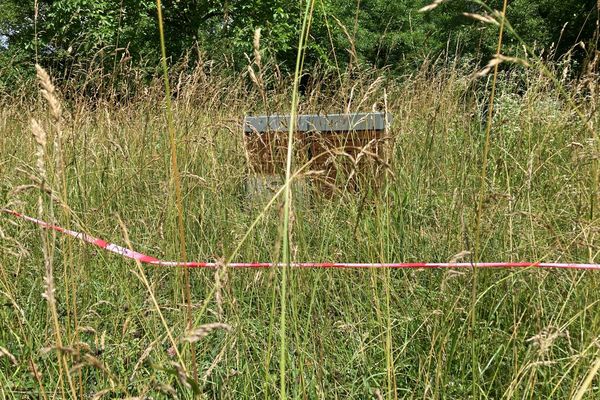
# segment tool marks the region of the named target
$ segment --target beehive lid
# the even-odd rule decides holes
[[[380,131],[385,130],[386,118],[387,116],[387,122],[391,122],[391,115],[380,112],[372,113],[333,114],[321,115],[301,115],[297,117],[297,127],[296,132],[339,132],[362,131]],[[288,131],[291,119],[289,115],[279,115],[256,116],[246,116],[244,122],[244,129],[245,133],[259,132],[257,133]]]

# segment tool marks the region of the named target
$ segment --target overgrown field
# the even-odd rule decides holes
[[[387,110],[393,114],[388,167],[376,160],[385,171],[378,191],[340,191],[331,196],[312,195],[294,198],[291,243],[293,260],[367,262],[472,260],[474,250],[481,261],[600,262],[600,237],[597,128],[600,120],[594,82],[564,80],[556,83],[535,69],[500,74],[492,119],[491,142],[483,188],[481,181],[490,78],[474,78],[470,68],[430,66],[402,79],[386,79],[376,71],[343,75],[325,85],[311,82],[300,101],[301,113]],[[194,344],[198,379],[195,383],[188,333],[184,274],[175,268],[142,266],[67,237],[51,235],[24,221],[0,213],[0,397],[8,399],[97,398],[205,398],[209,399],[274,398],[279,396],[281,270],[190,270],[192,327],[201,329]],[[600,399],[598,377],[589,386],[583,383],[600,356],[600,276],[591,272],[524,270],[506,271],[290,270],[287,276],[286,380],[288,396],[301,399],[355,398],[512,399],[572,398],[584,386],[583,398]],[[150,84],[132,100],[122,104],[108,95],[92,104],[71,93],[60,92],[62,111],[48,106],[46,100],[5,102],[0,109],[0,206],[42,218],[169,261],[180,258],[176,204],[161,84]],[[192,260],[279,261],[281,200],[263,213],[264,201],[247,196],[248,165],[241,124],[245,113],[288,113],[290,83],[273,78],[265,83],[268,89],[251,87],[246,76],[223,78],[199,70],[175,76],[174,119],[181,176],[187,256]],[[38,120],[48,139],[39,163],[30,118]],[[479,195],[483,194],[479,240],[476,230]],[[320,177],[314,173],[299,177],[309,182]],[[244,241],[253,220],[263,215]]]

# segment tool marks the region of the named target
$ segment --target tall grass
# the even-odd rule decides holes
[[[291,104],[290,111],[290,122],[288,132],[285,178],[284,200],[282,222],[282,262],[286,264],[282,269],[281,279],[280,302],[280,399],[287,399],[286,383],[287,379],[286,360],[288,356],[287,337],[286,325],[287,319],[287,278],[289,266],[291,261],[290,224],[292,209],[292,192],[291,187],[293,156],[294,138],[294,134],[297,128],[295,125],[298,113],[299,93],[300,78],[302,74],[304,58],[308,39],[309,37],[313,11],[315,0],[306,1],[306,5],[299,39],[296,64],[294,74]]]
[[[497,82],[499,70],[499,64],[494,65],[487,114],[485,130],[485,140],[483,150],[481,173],[480,188],[476,212],[475,233],[475,243],[474,245],[475,261],[479,262],[480,251],[481,247],[481,221],[485,196],[487,187],[487,171],[493,120]],[[473,339],[477,334],[477,324],[476,320],[478,287],[478,271],[474,269],[471,297],[471,328],[470,332],[472,347],[472,398],[479,398],[479,392],[480,380],[478,362],[478,353],[477,342]],[[496,53],[496,58],[501,57],[504,35],[508,0],[503,0],[502,10],[500,16],[498,35],[498,41]]]
[[[600,395],[592,373],[596,370],[600,332],[598,278],[588,272],[480,271],[474,302],[471,289],[472,273],[453,271],[287,271],[285,279],[275,271],[195,271],[190,295],[193,327],[219,322],[230,328],[188,333],[187,306],[169,268],[148,268],[142,271],[125,260],[76,243],[58,241],[52,246],[57,327],[41,295],[48,256],[35,227],[1,216],[0,225],[0,393],[7,399],[76,397],[59,376],[69,373],[77,392],[97,398],[133,397],[230,398],[289,396],[295,398],[568,398],[576,396],[593,399]],[[489,83],[473,76],[478,66],[444,61],[428,63],[411,75],[393,80],[383,71],[364,69],[314,80],[298,99],[298,112],[368,111],[383,104],[395,116],[390,132],[388,175],[380,190],[343,191],[346,177],[338,176],[340,191],[331,197],[316,194],[295,203],[289,219],[289,259],[323,261],[395,261],[448,260],[474,250],[478,224],[481,260],[532,260],[597,262],[600,254],[600,220],[590,212],[590,198],[599,195],[593,176],[598,153],[597,138],[581,124],[580,112],[598,127],[597,96],[588,95],[597,83],[590,79],[560,78],[558,83],[537,69],[508,69],[498,72],[489,149],[482,204],[478,207]],[[34,116],[49,133],[54,120],[42,103],[15,102],[0,109],[0,206],[36,214],[38,197],[61,206],[74,228],[169,260],[180,257],[180,232],[165,204],[172,200],[170,141],[164,133],[164,84],[158,79],[116,106],[117,94],[102,91],[93,103],[63,87],[62,153],[65,185],[60,165],[47,161],[47,182],[42,191],[29,119]],[[172,99],[172,125],[177,143],[187,255],[196,259],[278,260],[283,204],[278,198],[267,210],[262,199],[249,197],[244,187],[248,172],[241,122],[246,112],[287,112],[294,79],[276,74],[273,62],[262,67],[264,90],[252,85],[248,74],[218,73],[219,68],[184,66],[172,68],[169,82],[178,89]],[[196,346],[197,380],[178,359],[178,354],[192,339]],[[546,65],[554,76],[562,76],[562,66]],[[62,340],[61,352],[43,350],[56,347],[55,332]],[[318,179],[318,175],[301,171],[302,179]],[[53,162],[57,153],[49,150],[46,157]],[[54,355],[64,355],[66,367]],[[474,376],[479,378],[473,395]]]
[[[162,7],[161,0],[156,0],[160,41],[161,57],[161,61],[163,72],[165,91],[165,105],[166,123],[168,132],[170,153],[171,178],[175,193],[175,201],[178,231],[177,242],[180,249],[180,258],[181,262],[187,262],[187,257],[185,229],[181,180],[177,155],[178,148],[176,140],[176,134],[174,126],[168,68],[162,12]],[[183,280],[184,294],[183,298],[186,304],[187,327],[188,331],[192,329],[192,307],[190,274],[188,269],[183,269]],[[195,346],[192,341],[190,344],[190,362],[192,367],[193,377],[197,382],[198,374],[196,360]],[[181,366],[185,371],[185,366]]]

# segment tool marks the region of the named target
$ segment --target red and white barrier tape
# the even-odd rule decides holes
[[[305,262],[292,262],[289,267],[296,268],[366,269],[377,268],[406,269],[433,269],[450,268],[454,269],[465,268],[542,268],[584,270],[600,270],[600,264],[562,263],[522,262],[495,262],[473,263],[327,263]],[[192,268],[214,268],[220,265],[216,262],[190,262],[164,261],[105,241],[86,234],[66,229],[46,222],[11,210],[1,209],[0,211],[34,223],[46,229],[53,230],[76,238],[126,258],[137,260],[142,263],[159,266],[166,266]],[[259,268],[282,267],[286,265],[285,263],[253,262],[237,262],[226,265],[231,268]]]

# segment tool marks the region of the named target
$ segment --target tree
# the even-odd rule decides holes
[[[483,24],[465,16],[463,12],[486,13],[482,2],[471,0],[455,0],[443,2],[433,12],[419,13],[419,9],[432,0],[316,0],[306,64],[342,67],[348,64],[365,63],[379,67],[391,65],[393,70],[406,71],[417,65],[427,56],[435,57],[448,49],[484,62],[494,53],[497,39],[497,26]],[[55,76],[68,76],[72,66],[100,63],[107,69],[117,66],[121,57],[126,54],[136,66],[145,65],[149,75],[154,74],[159,58],[155,0],[41,0],[37,1],[3,0],[0,4],[0,68],[4,85],[11,75],[14,80],[31,70],[36,55],[44,65],[55,70]],[[187,53],[193,58],[198,52],[189,52],[196,47],[215,58],[227,58],[238,69],[244,68],[247,62],[244,54],[252,54],[252,36],[256,27],[262,30],[261,47],[278,62],[281,68],[293,69],[304,0],[163,0],[168,55],[173,63]],[[554,49],[559,57],[578,41],[586,42],[596,49],[598,12],[596,0],[510,0],[507,14],[509,21],[524,41],[538,49]],[[506,34],[504,51],[509,54],[521,51],[522,43],[509,30]],[[502,0],[488,0],[484,3],[494,10],[502,7]]]

